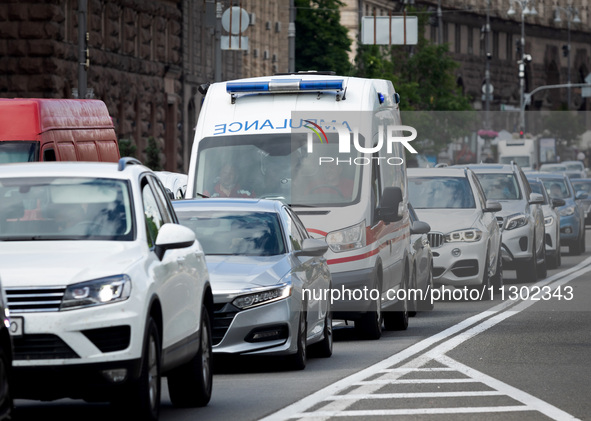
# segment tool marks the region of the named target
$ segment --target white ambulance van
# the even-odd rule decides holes
[[[186,198],[223,196],[279,199],[287,202],[303,222],[312,237],[325,239],[329,246],[326,256],[332,275],[332,289],[326,292],[332,303],[333,318],[351,320],[364,338],[379,339],[383,326],[390,330],[404,330],[408,324],[408,289],[412,284],[409,265],[410,225],[407,204],[407,186],[404,148],[413,150],[408,141],[416,137],[405,132],[415,130],[401,125],[397,95],[390,81],[337,76],[333,74],[300,73],[214,83],[208,87],[198,121],[190,164]],[[297,248],[299,243],[297,238],[285,240]]]

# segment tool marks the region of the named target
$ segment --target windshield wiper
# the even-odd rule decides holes
[[[319,207],[318,205],[300,204],[295,203],[290,203],[289,206],[292,207],[299,207],[310,208],[314,208]]]

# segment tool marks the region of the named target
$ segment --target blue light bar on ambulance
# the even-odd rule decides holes
[[[344,80],[340,79],[328,80],[312,80],[290,79],[281,79],[277,80],[263,81],[257,82],[253,81],[249,82],[226,82],[226,91],[231,94],[240,93],[271,93],[311,91],[320,91],[333,90],[342,91]]]

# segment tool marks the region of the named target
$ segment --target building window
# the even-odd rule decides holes
[[[510,61],[512,60],[513,52],[513,38],[511,33],[507,33],[506,36],[506,60]]]
[[[455,53],[461,53],[461,32],[462,26],[458,24],[455,24]]]
[[[473,54],[473,37],[474,29],[470,27],[468,27],[467,46],[467,53],[469,54]]]

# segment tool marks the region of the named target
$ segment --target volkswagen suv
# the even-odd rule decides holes
[[[18,398],[50,400],[66,397],[97,401],[111,401],[132,414],[134,419],[154,420],[159,418],[161,375],[167,375],[171,401],[178,406],[202,406],[209,401],[211,393],[211,334],[210,319],[213,301],[203,250],[190,229],[180,225],[162,184],[154,173],[135,159],[123,158],[118,163],[35,163],[0,165],[0,270],[10,309],[14,347],[14,396]]]

